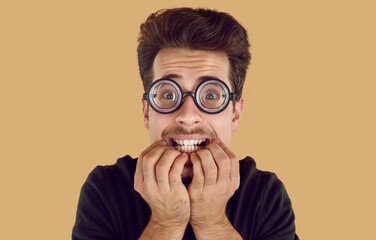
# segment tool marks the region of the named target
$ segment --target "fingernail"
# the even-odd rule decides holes
[[[218,139],[216,139],[212,142],[218,144],[220,143],[220,140]]]

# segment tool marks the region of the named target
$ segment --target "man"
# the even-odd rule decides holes
[[[257,170],[253,159],[248,157],[240,161],[230,149],[231,133],[238,128],[243,108],[242,90],[250,56],[246,30],[230,15],[212,10],[181,8],[160,11],[151,15],[141,26],[138,50],[139,68],[145,91],[142,101],[145,126],[149,131],[151,145],[146,148],[136,160],[126,156],[118,160],[114,166],[98,166],[89,176],[82,189],[78,206],[76,223],[73,230],[73,239],[280,239],[299,239],[295,234],[294,215],[289,198],[282,184],[274,174]]]

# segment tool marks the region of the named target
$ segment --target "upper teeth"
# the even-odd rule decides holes
[[[204,141],[206,140],[204,139],[199,139],[201,140],[195,139],[197,140],[173,140],[180,145],[185,146],[192,145],[196,145],[200,144]]]
[[[196,151],[202,148],[202,147],[198,145],[205,141],[205,139],[201,139],[199,140],[195,139],[197,140],[174,140],[178,145],[174,147],[178,150],[182,152],[189,152]]]

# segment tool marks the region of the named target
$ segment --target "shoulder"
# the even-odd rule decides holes
[[[133,179],[136,166],[137,160],[128,155],[119,158],[115,164],[109,165],[99,165],[92,170],[83,186],[86,187],[93,187],[97,189],[97,190],[106,188],[110,187],[115,187],[120,184],[127,182],[133,184]],[[104,188],[100,188],[101,185]]]
[[[73,231],[72,239],[93,239],[93,235],[97,239],[101,238],[112,239],[116,236],[121,236],[131,223],[126,216],[132,216],[142,218],[146,218],[144,213],[145,203],[142,202],[142,198],[134,191],[133,184],[133,177],[136,164],[136,159],[126,156],[118,159],[116,163],[112,165],[98,166],[90,173],[81,190],[80,196],[77,208],[76,222]],[[139,204],[135,208],[135,202]]]
[[[89,173],[88,179],[93,180],[102,179],[106,177],[107,176],[111,176],[121,174],[128,174],[134,172],[137,163],[137,159],[135,159],[128,155],[118,159],[116,163],[111,165],[99,165],[94,168],[90,174]]]
[[[243,224],[246,223],[243,227],[239,226],[239,230],[243,236],[257,236],[263,239],[276,239],[272,236],[281,236],[278,239],[293,239],[295,230],[294,219],[294,215],[289,197],[283,184],[276,174],[272,172],[264,171],[257,169],[255,161],[251,157],[247,157],[239,162],[241,180],[239,189],[235,192],[232,205],[236,206],[231,209],[235,220],[238,215],[242,220]]]
[[[269,201],[276,200],[275,198],[281,198],[281,200],[285,200],[289,201],[288,195],[282,182],[275,173],[267,171],[263,171],[256,168],[256,162],[251,157],[247,157],[241,160],[239,165],[240,167],[241,187],[244,191],[248,191],[253,193],[257,200],[264,203]]]
[[[118,159],[116,163],[112,165],[101,165],[94,168],[83,185],[81,190],[80,201],[85,206],[92,205],[100,206],[104,209],[112,209],[115,207],[119,206],[119,201],[124,203],[128,197],[137,195],[134,189],[134,171],[136,163],[136,160],[127,155],[127,156]]]
[[[275,173],[267,171],[264,171],[257,169],[255,160],[248,156],[243,159],[239,161],[240,174],[241,180],[241,184],[248,185],[252,185],[252,187],[255,187],[255,185],[261,185],[260,187],[264,188],[271,185],[276,184],[281,184],[281,182],[278,178]]]

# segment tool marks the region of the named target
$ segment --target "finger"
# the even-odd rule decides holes
[[[170,191],[169,178],[169,173],[172,166],[175,160],[181,153],[180,151],[173,149],[166,149],[157,163],[155,169],[156,177],[159,189],[163,192],[165,192]]]
[[[143,157],[139,157],[137,161],[136,169],[134,177],[134,187],[136,191],[140,193],[144,176],[143,175],[142,167],[143,165]]]
[[[157,163],[160,159],[165,151],[173,148],[169,146],[159,146],[153,149],[143,157],[143,166],[144,184],[152,184],[148,186],[158,187],[157,186],[156,170],[155,168]]]
[[[184,164],[187,162],[188,158],[188,155],[185,153],[181,153],[175,160],[173,163],[169,173],[169,180],[170,190],[173,192],[175,192],[179,190],[183,185],[181,177],[184,168]]]
[[[194,152],[190,154],[190,159],[192,163],[193,167],[193,176],[192,181],[190,185],[190,189],[192,186],[192,188],[197,190],[202,191],[204,186],[205,180],[204,170],[203,169],[200,158],[199,157],[196,152]]]
[[[197,151],[196,152],[199,157],[201,160],[202,167],[204,171],[205,180],[204,189],[206,188],[210,188],[215,186],[217,179],[217,172],[218,174],[217,166],[209,149],[204,148]]]
[[[134,177],[134,186],[137,191],[140,191],[144,179],[143,168],[143,159],[146,154],[156,147],[162,145],[167,145],[167,142],[163,140],[155,142],[147,147],[140,155],[137,161],[136,169]]]
[[[235,158],[231,160],[231,166],[230,175],[230,179],[233,184],[233,186],[235,190],[239,188],[240,184],[240,174],[239,161],[235,156]]]
[[[214,142],[218,144],[220,146],[230,159],[234,158],[234,157],[236,158],[235,154],[221,141],[218,139],[217,138]]]
[[[219,145],[231,160],[230,169],[230,179],[236,189],[239,187],[240,182],[240,178],[239,161],[236,155],[222,142],[218,140],[219,144],[218,142]]]
[[[150,152],[150,151],[159,146],[166,146],[167,144],[168,143],[164,140],[160,140],[158,141],[157,141],[148,146],[140,155],[140,158],[144,156]]]
[[[222,147],[215,142],[214,142],[210,144],[205,148],[209,149],[214,159],[217,166],[218,166],[217,183],[223,182],[227,182],[231,179],[230,178],[231,160],[224,150],[223,151]]]

